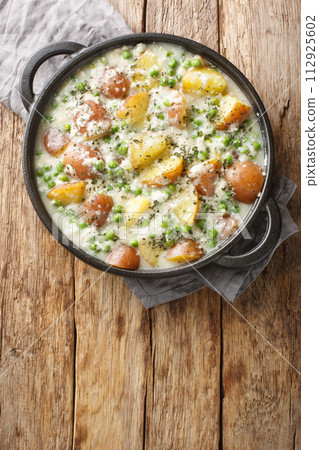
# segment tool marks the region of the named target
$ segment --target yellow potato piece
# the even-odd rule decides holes
[[[147,111],[149,103],[149,94],[146,92],[140,92],[131,96],[130,96],[125,99],[120,107],[117,111],[117,116],[122,120],[126,120],[129,124],[133,125],[135,124],[139,124],[144,121],[145,115]]]
[[[228,128],[232,123],[241,122],[245,119],[250,110],[250,106],[243,103],[235,97],[228,95],[226,95],[223,99],[220,109],[219,120],[215,125],[216,129],[221,130],[229,129]]]
[[[143,238],[139,240],[139,246],[138,248],[141,255],[145,260],[147,263],[154,267],[158,266],[159,262],[159,258],[163,250],[152,240],[147,238]]]
[[[149,72],[153,66],[159,67],[157,56],[150,50],[148,49],[140,56],[135,65],[136,73],[132,77],[132,81],[138,85],[138,87],[148,90],[152,89],[157,83],[157,81],[149,75]]]
[[[63,206],[65,206],[71,203],[80,203],[83,198],[84,193],[85,189],[85,184],[84,180],[79,182],[67,183],[57,186],[53,188],[47,193],[47,197],[52,200],[59,200]]]
[[[173,156],[165,160],[153,167],[147,170],[143,173],[141,178],[141,182],[149,186],[159,186],[157,187],[165,186],[171,183],[180,176],[183,170],[183,159],[178,157]]]
[[[126,205],[125,211],[126,223],[127,228],[128,228],[132,227],[143,214],[144,213],[150,209],[151,204],[149,200],[147,198],[139,196],[140,197],[133,198],[128,201]]]
[[[167,140],[162,134],[154,132],[146,132],[135,136],[131,141],[129,148],[129,156],[130,162],[133,168],[144,167],[148,165],[162,154],[166,150],[167,146]]]
[[[156,55],[152,50],[148,49],[138,58],[138,59],[135,65],[136,68],[139,69],[145,70],[149,70],[154,66],[158,66],[158,59]]]
[[[181,241],[174,245],[169,251],[166,258],[169,261],[183,263],[196,260],[200,258],[204,255],[204,252],[197,242],[192,239],[186,239],[188,240]]]
[[[179,195],[175,201],[177,205],[173,208],[176,215],[181,222],[185,224],[192,225],[195,220],[199,205],[198,194],[194,186],[190,185],[181,195]]]
[[[226,89],[227,83],[224,77],[217,71],[209,67],[203,67],[196,69],[189,69],[184,75],[182,79],[182,88],[185,93],[193,93],[201,96],[205,96],[210,94],[215,95],[219,93],[223,93]]]

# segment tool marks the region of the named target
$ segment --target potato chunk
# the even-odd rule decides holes
[[[53,188],[47,193],[47,197],[52,200],[59,200],[63,206],[65,206],[71,203],[79,203],[82,201],[85,189],[85,184],[84,180],[79,182],[67,183],[57,186]]]
[[[103,136],[108,133],[112,125],[111,119],[107,111],[101,105],[90,100],[89,100],[80,105],[79,110],[73,119],[75,125],[79,132],[85,140],[92,140]]]
[[[134,270],[139,268],[140,262],[140,258],[135,249],[127,245],[122,245],[111,252],[106,261],[109,265],[120,268],[125,269]]]
[[[147,238],[143,238],[139,240],[139,246],[138,248],[141,255],[145,260],[147,263],[154,267],[158,266],[159,262],[159,258],[163,250],[162,248],[155,243],[152,239]]]
[[[149,73],[152,67],[159,67],[157,56],[148,48],[139,58],[135,64],[136,72],[132,77],[132,81],[140,88],[144,90],[150,90],[156,85],[157,81],[151,77]]]
[[[144,121],[145,115],[147,111],[149,103],[149,94],[146,92],[140,92],[130,96],[125,99],[122,104],[117,111],[117,115],[119,119],[127,121],[130,125],[138,125]]]
[[[166,259],[173,262],[184,263],[196,260],[200,258],[204,255],[204,252],[197,242],[192,239],[188,239],[179,242],[176,244],[168,251]]]
[[[224,77],[217,71],[209,67],[201,67],[197,69],[189,69],[184,75],[182,79],[182,88],[185,93],[191,93],[196,94],[201,96],[214,95],[225,92],[226,87],[227,83]]]
[[[178,91],[173,91],[170,96],[171,101],[171,105],[167,109],[168,120],[170,125],[180,129],[185,126],[186,110],[186,102],[183,94]]]
[[[219,171],[221,164],[218,158],[214,158],[194,166],[187,172],[187,176],[190,178],[197,190],[200,195],[210,196],[215,193],[215,182],[219,176]]]
[[[53,128],[50,128],[45,132],[44,137],[44,145],[48,153],[55,157],[60,155],[65,149],[70,142],[70,139],[63,133]]]
[[[229,95],[226,95],[223,99],[220,110],[219,121],[215,125],[216,129],[221,130],[227,130],[232,123],[241,123],[245,119],[251,108],[247,105],[243,103],[236,98]]]
[[[126,227],[128,228],[132,227],[143,214],[144,213],[150,209],[151,204],[149,200],[145,197],[144,197],[138,196],[140,197],[133,198],[131,199],[127,202],[125,210],[126,214],[125,213],[126,221]]]
[[[167,141],[163,135],[159,133],[153,132],[146,132],[138,135],[133,138],[130,144],[129,149],[129,156],[130,162],[133,168],[144,167],[148,165],[162,154],[166,150],[167,146]]]
[[[98,170],[94,166],[94,162],[102,161],[105,162],[101,153],[98,148],[93,148],[83,144],[75,144],[68,147],[63,156],[63,164],[64,164],[66,173],[71,176],[77,176],[81,180],[98,178],[99,174]]]
[[[245,162],[237,162],[230,167],[225,171],[225,179],[231,186],[234,191],[234,198],[237,200],[246,204],[250,204],[254,202],[262,188],[264,181],[264,176],[262,172],[262,168],[257,164],[256,164],[251,161]]]
[[[156,186],[158,187],[165,186],[172,183],[174,180],[180,176],[183,170],[183,159],[178,157],[173,156],[165,160],[151,168],[145,171],[140,179],[143,184],[150,186]]]
[[[128,78],[121,72],[116,68],[112,66],[105,69],[102,77],[101,84],[101,91],[104,96],[108,98],[124,98],[128,94],[130,85]]]
[[[176,201],[176,206],[174,207],[174,211],[176,215],[181,222],[185,224],[191,225],[194,223],[198,209],[199,205],[198,194],[196,190],[193,186],[189,186],[182,194],[177,197]]]
[[[85,222],[89,224],[94,224],[98,227],[102,227],[106,221],[106,219],[113,206],[113,198],[105,194],[96,194],[98,195],[93,195],[88,198],[84,201],[83,206],[82,217]]]

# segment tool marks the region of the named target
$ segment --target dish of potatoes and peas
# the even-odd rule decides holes
[[[259,127],[256,116],[243,93],[232,80],[199,56],[192,54],[181,47],[155,43],[147,46],[143,44],[111,50],[80,69],[62,85],[50,101],[38,132],[36,144],[35,167],[38,185],[44,203],[54,222],[73,243],[87,253],[105,261],[110,265],[125,269],[168,267],[197,260],[233,233],[262,188],[264,180],[264,157]]]

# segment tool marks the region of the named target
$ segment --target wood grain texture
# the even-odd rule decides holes
[[[253,328],[219,296],[207,288],[183,299],[146,311],[121,278],[99,272],[75,259],[53,240],[38,219],[27,196],[21,169],[21,146],[24,123],[1,106],[0,138],[1,196],[0,274],[1,278],[1,346],[0,449],[40,448],[47,449],[185,449],[300,449],[300,377]],[[269,111],[276,144],[276,170],[297,182],[299,188],[288,206],[293,217],[299,224],[300,198],[299,180],[300,84],[290,85],[299,77],[299,24],[300,6],[298,1],[219,0],[111,0],[134,31],[166,32],[192,38],[220,51],[243,71],[256,88]],[[235,304],[235,308],[257,329],[299,370],[300,364],[300,239],[296,234],[280,247],[265,270]],[[23,356],[23,352],[69,306],[67,313]]]
[[[40,336],[73,301],[73,258],[59,245],[53,240],[38,219],[29,199],[24,184],[21,163],[21,148],[24,125],[22,121],[1,105],[0,162],[1,171],[0,186],[1,191],[0,240],[1,287],[1,334],[0,403],[1,407],[0,428],[0,447],[5,449],[32,448],[62,448],[72,444],[73,392],[73,348],[74,344],[73,323],[73,311],[71,310],[23,355],[24,351]]]
[[[300,23],[299,2],[283,2],[279,0],[265,2],[243,1],[220,1],[220,12],[221,53],[233,62],[251,81],[260,95],[268,111],[274,133],[276,154],[275,171],[284,174],[296,182],[298,186],[289,206],[292,217],[300,226],[300,153],[300,88],[298,79],[300,74],[299,33]],[[224,301],[222,326],[223,332],[223,382],[222,423],[224,448],[232,448],[235,441],[238,449],[254,448],[259,449],[280,449],[300,448],[300,376]],[[300,334],[300,235],[295,235],[282,244],[265,270],[234,306],[281,353],[299,370],[300,366],[299,338]]]

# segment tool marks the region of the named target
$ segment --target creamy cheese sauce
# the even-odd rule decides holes
[[[155,43],[150,45],[140,44],[134,47],[118,48],[98,57],[80,69],[62,85],[51,100],[39,127],[36,143],[35,165],[38,187],[45,205],[54,223],[75,245],[91,255],[105,261],[110,252],[122,244],[132,245],[139,252],[137,242],[147,237],[159,251],[156,256],[156,267],[170,267],[180,263],[166,260],[167,254],[174,244],[184,239],[194,239],[205,252],[213,252],[223,240],[239,226],[250,206],[235,199],[234,192],[224,176],[224,172],[231,163],[252,161],[266,170],[263,143],[257,118],[252,109],[241,123],[232,123],[223,131],[217,125],[226,96],[236,97],[240,102],[250,106],[249,101],[233,80],[216,68],[228,83],[224,93],[209,93],[202,95],[184,89],[182,79],[185,73],[196,70],[196,64],[211,66],[199,57],[178,46]],[[85,179],[85,188],[81,203],[66,203],[48,197],[48,192],[66,184],[79,181],[79,177],[72,164],[63,164],[65,148],[55,156],[47,151],[44,142],[45,133],[51,128],[61,131],[66,136],[69,142],[66,148],[82,144],[99,150],[104,160],[87,152],[85,156],[85,163],[98,178]],[[149,95],[147,109],[142,121],[134,122],[118,117],[118,111],[126,98],[107,98],[101,91],[101,82],[104,73],[109,67],[114,68],[113,78],[121,71],[130,82],[128,96],[147,91]],[[207,167],[204,162],[216,159],[221,163],[214,181],[215,191],[213,195],[198,194],[198,207],[193,219],[181,219],[176,211],[196,195],[193,178],[202,176]],[[133,167],[131,146],[136,138],[139,143],[140,133],[150,133],[150,146],[154,136],[165,143],[165,150],[147,166]],[[114,207],[108,213],[104,224],[100,227],[83,219],[83,201],[94,194],[105,194],[112,198]],[[171,156],[183,160],[183,172],[169,184],[164,176],[155,186],[141,182],[151,167],[156,167]],[[169,121],[168,108],[181,102],[181,97],[185,110],[182,127],[176,127]],[[87,100],[101,105],[108,112],[108,119],[103,118],[92,119],[92,111],[87,105]],[[139,60],[146,50],[155,56],[156,64],[142,68]],[[148,208],[137,211],[132,224],[130,220],[136,211],[131,203],[140,198],[147,199]],[[148,269],[153,268],[141,255],[139,268]],[[111,127],[107,133],[103,133],[111,122]],[[195,67],[186,67],[196,60]],[[85,132],[80,132],[81,127],[86,127]],[[201,82],[207,83],[204,75]]]

